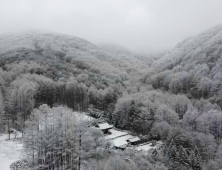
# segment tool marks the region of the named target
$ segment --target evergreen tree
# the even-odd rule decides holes
[[[173,170],[186,169],[190,169],[201,170],[201,165],[200,167],[201,161],[200,156],[198,151],[192,142],[186,134],[180,132],[176,132],[177,134],[178,135],[174,134],[175,135],[171,141],[168,145],[167,153],[168,159],[169,157],[170,166]]]

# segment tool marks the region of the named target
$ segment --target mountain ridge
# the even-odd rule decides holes
[[[158,60],[153,63],[152,63],[151,67],[161,67],[161,69],[165,69],[172,67],[169,65],[177,65],[175,64],[180,63],[185,66],[185,62],[193,57],[198,59],[202,64],[205,61],[201,62],[196,56],[202,53],[203,53],[204,50],[208,50],[207,53],[209,53],[213,52],[213,44],[218,45],[216,44],[220,44],[220,50],[222,50],[222,24],[221,24],[198,35],[193,37],[188,38],[179,43],[169,52],[164,56]],[[208,56],[202,56],[205,58]],[[191,53],[194,52],[196,53]],[[162,67],[164,66],[165,68]]]
[[[144,64],[144,60],[135,56],[137,55],[132,55],[132,52],[128,52],[124,57],[120,58],[121,56],[110,53],[105,50],[86,40],[75,36],[57,33],[46,31],[29,31],[27,32],[23,32],[19,34],[12,34],[4,35],[0,36],[0,58],[6,58],[15,57],[18,53],[22,53],[27,50],[28,52],[35,51],[48,51],[48,54],[44,54],[43,58],[44,57],[48,57],[53,59],[54,55],[60,55],[71,58],[74,60],[82,61],[93,65],[102,67],[101,71],[102,70],[106,70],[108,72],[115,70],[115,72],[128,72],[133,66],[133,70],[137,72],[139,71],[139,65]],[[40,55],[35,55],[36,59]],[[131,60],[134,60],[133,64]],[[145,69],[146,65],[145,63],[144,67]]]

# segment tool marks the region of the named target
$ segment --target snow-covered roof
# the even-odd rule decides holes
[[[127,147],[126,143],[125,145],[122,145],[117,148],[119,148],[126,149]]]
[[[101,123],[103,124],[98,124],[98,129],[103,130],[113,128],[113,125],[109,125],[108,123]]]
[[[120,131],[114,130],[115,129],[111,129],[108,131],[112,134],[107,136],[106,135],[105,139],[113,139],[123,136],[128,135],[128,133]]]
[[[117,141],[112,141],[114,142],[114,146],[118,147],[129,144],[124,140],[119,140]]]
[[[121,137],[120,137],[113,140],[114,146],[119,147],[125,145],[129,144],[127,143],[127,139],[134,137],[130,135],[126,135]]]
[[[130,142],[136,142],[140,140],[140,138],[138,137],[134,137],[127,140]]]

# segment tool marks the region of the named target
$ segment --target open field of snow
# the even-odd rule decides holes
[[[14,139],[14,135],[13,134],[11,135],[12,139],[10,140],[8,140],[8,135],[6,134],[0,134],[0,170],[10,170],[10,164],[20,159],[21,154],[22,150],[22,146],[23,146],[21,142],[19,142],[19,140]]]

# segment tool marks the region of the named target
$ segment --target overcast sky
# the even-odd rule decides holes
[[[171,49],[179,42],[185,38],[198,34],[214,26],[222,23],[222,0],[0,0],[0,34],[8,32],[19,31],[34,29],[40,29],[69,34],[77,36],[88,40],[94,43],[116,43],[138,52],[153,52]]]

